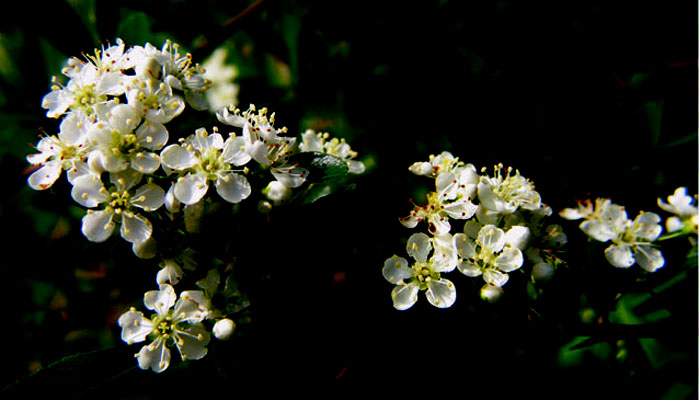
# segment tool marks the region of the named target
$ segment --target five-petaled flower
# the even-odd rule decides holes
[[[396,285],[391,294],[394,307],[399,310],[404,310],[413,306],[417,301],[418,291],[426,291],[427,300],[433,305],[440,308],[448,308],[453,304],[456,298],[456,291],[452,282],[447,279],[441,277],[441,273],[453,271],[454,266],[442,261],[442,257],[430,257],[433,248],[432,239],[424,233],[414,233],[407,241],[407,253],[414,258],[415,262],[411,266],[405,258],[394,255],[385,261],[382,273],[386,280]]]
[[[153,342],[142,347],[137,356],[139,368],[144,369],[151,369],[158,373],[167,369],[170,364],[171,358],[169,346],[175,345],[179,352],[183,361],[190,359],[200,359],[206,355],[208,351],[206,347],[210,339],[210,334],[201,323],[206,318],[210,301],[204,296],[202,291],[183,291],[178,299],[173,287],[169,285],[162,285],[160,289],[147,292],[144,297],[145,308],[156,312],[151,318],[146,318],[143,313],[132,308],[118,318],[118,325],[122,328],[121,339],[129,344],[142,342],[150,337]]]

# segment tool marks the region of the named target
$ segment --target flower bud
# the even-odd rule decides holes
[[[215,337],[220,340],[228,340],[232,335],[234,331],[236,326],[235,322],[230,319],[226,318],[220,320],[216,322],[213,328],[213,332]]]
[[[276,180],[270,182],[264,190],[263,188],[263,194],[276,205],[285,200],[289,197],[291,193],[291,189],[282,183]]]

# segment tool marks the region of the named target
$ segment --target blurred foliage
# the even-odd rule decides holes
[[[390,288],[379,273],[384,259],[402,250],[409,232],[396,221],[426,192],[406,167],[444,149],[480,168],[501,162],[523,171],[554,210],[573,205],[576,199],[610,197],[634,214],[639,210],[657,211],[656,200],[684,185],[697,194],[697,124],[695,14],[680,4],[621,1],[564,2],[354,1],[123,1],[69,0],[40,3],[21,2],[0,18],[0,167],[3,171],[2,240],[8,259],[0,265],[3,281],[5,363],[0,385],[21,396],[46,385],[67,393],[114,398],[148,397],[181,390],[189,382],[202,382],[201,393],[218,393],[219,387],[263,393],[281,385],[288,390],[360,390],[373,386],[394,390],[416,378],[468,396],[478,393],[498,398],[511,394],[575,398],[590,395],[672,399],[697,398],[696,252],[687,264],[688,243],[664,243],[667,266],[655,274],[613,269],[572,223],[564,226],[569,238],[567,265],[534,301],[526,292],[509,294],[500,304],[486,304],[479,299],[477,285],[466,277],[455,283],[459,294],[454,308],[439,311],[421,303],[402,313],[391,308]],[[254,295],[250,326],[230,342],[213,342],[205,360],[177,364],[161,376],[139,370],[131,356],[137,350],[120,342],[116,318],[131,305],[139,306],[145,289],[153,285],[146,262],[135,259],[124,242],[88,243],[80,232],[81,209],[72,204],[67,183],[38,194],[27,187],[28,166],[25,159],[39,135],[57,133],[57,121],[46,118],[40,101],[68,56],[79,56],[119,37],[129,46],[149,42],[159,47],[167,37],[180,44],[200,62],[217,46],[226,46],[238,71],[239,103],[270,107],[293,134],[309,128],[346,138],[369,167],[355,183],[357,188],[326,197],[323,179],[309,187],[293,208],[259,218],[260,235],[233,242],[253,252],[268,280]],[[339,173],[332,161],[315,160],[323,174]],[[265,217],[278,222],[274,231],[266,232]],[[314,201],[314,213],[305,213],[304,203]],[[182,136],[197,127],[181,126]]]

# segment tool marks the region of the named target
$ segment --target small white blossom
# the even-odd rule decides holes
[[[476,277],[482,275],[484,280],[490,285],[500,287],[504,285],[509,279],[508,273],[518,269],[522,266],[524,260],[521,250],[509,243],[507,233],[493,225],[485,225],[480,230],[475,240],[466,234],[456,234],[455,238],[458,251],[463,260],[458,266],[459,270],[467,276]]]
[[[234,65],[226,63],[227,50],[224,48],[217,48],[202,64],[204,71],[204,77],[211,82],[210,88],[206,91],[205,96],[211,110],[217,111],[221,109],[238,103],[237,95],[240,87],[232,81],[238,76],[238,71]]]
[[[179,300],[172,286],[163,284],[160,289],[147,292],[144,297],[144,303],[147,308],[156,312],[150,319],[145,317],[142,312],[131,309],[119,317],[118,324],[122,329],[121,337],[124,342],[131,344],[145,341],[149,337],[153,339],[151,343],[142,347],[137,356],[140,369],[150,369],[159,373],[167,369],[170,364],[171,358],[169,346],[175,345],[180,353],[182,360],[195,359],[201,359],[208,353],[206,346],[210,339],[210,335],[201,323],[206,316],[209,304],[203,297],[201,291],[182,291]]]
[[[617,236],[611,239],[612,243],[605,251],[605,255],[608,261],[614,266],[620,268],[628,268],[637,262],[641,267],[649,272],[653,272],[665,265],[662,253],[650,243],[658,238],[662,231],[660,224],[660,217],[654,213],[648,212],[642,212],[635,218],[633,222],[629,221],[624,225],[624,229],[619,232]]]
[[[83,114],[73,113],[63,119],[60,125],[60,130],[57,136],[50,136],[44,137],[38,142],[36,147],[40,153],[32,154],[27,157],[28,162],[39,167],[28,179],[29,186],[35,190],[44,190],[52,186],[59,177],[63,170],[67,171],[68,180],[72,183],[74,179],[90,170],[85,162],[89,148],[89,144],[87,140],[87,133],[92,123]]]
[[[427,204],[423,206],[415,204],[413,209],[407,217],[400,218],[399,221],[405,226],[409,228],[414,228],[419,222],[426,221],[428,224],[428,229],[434,236],[439,236],[450,232],[451,226],[448,218],[461,219],[469,219],[474,215],[478,207],[471,202],[469,198],[461,197],[453,201],[442,201],[445,197],[442,192],[430,192],[427,196]]]
[[[140,113],[145,120],[158,126],[150,129],[164,129],[161,125],[169,122],[174,118],[181,114],[185,107],[185,102],[180,96],[173,94],[172,88],[167,83],[136,77],[132,77],[126,85],[126,96],[129,104],[133,106],[135,110]]]
[[[137,171],[146,174],[155,172],[160,166],[160,157],[155,151],[160,150],[168,140],[167,130],[153,129],[153,124],[146,121],[141,125],[141,116],[131,105],[119,104],[111,108],[105,119],[94,124],[88,135],[94,150],[90,153],[88,161],[90,165],[108,172],[118,172],[123,171],[130,167]]]
[[[667,197],[667,203],[658,198],[658,206],[663,210],[674,215],[666,220],[666,227],[669,232],[687,231],[696,234],[699,226],[699,216],[697,204],[695,203],[696,197],[688,196],[686,187],[680,187],[675,190],[674,194]]]
[[[559,215],[568,219],[584,219],[578,227],[591,238],[600,242],[611,242],[610,246],[605,250],[605,257],[612,265],[618,268],[627,268],[637,263],[648,272],[653,272],[664,265],[664,258],[661,252],[652,243],[662,234],[661,219],[657,214],[649,212],[642,212],[631,222],[624,207],[613,203],[608,199],[596,199],[594,207],[590,201],[579,203],[578,209],[563,209]]]
[[[286,127],[278,129],[274,127],[275,114],[267,115],[268,111],[265,107],[258,110],[252,105],[244,112],[237,108],[230,111],[225,107],[216,114],[220,122],[232,126],[242,128],[242,149],[247,154],[248,160],[253,159],[264,168],[268,168],[273,176],[287,187],[294,188],[301,186],[307,178],[309,171],[289,161],[289,157],[295,152],[296,138],[279,135],[287,132]]]
[[[59,118],[66,113],[77,112],[81,113],[94,121],[97,115],[115,101],[114,98],[123,94],[124,90],[121,84],[123,77],[122,72],[102,69],[89,62],[83,62],[73,57],[61,73],[70,78],[65,86],[59,86],[57,77],[54,77],[52,91],[45,95],[42,100],[42,107],[48,110],[47,116],[53,118]]]
[[[185,174],[178,178],[174,186],[174,197],[179,201],[187,205],[193,205],[199,202],[207,192],[209,187],[209,182],[213,182],[217,192],[223,199],[231,203],[237,203],[248,197],[251,192],[251,188],[246,178],[237,171],[232,169],[232,165],[240,165],[241,137],[231,137],[224,142],[222,136],[216,132],[210,135],[204,128],[200,128],[180,145],[169,145],[161,153],[162,163],[168,172],[175,171]]]
[[[432,240],[425,233],[415,233],[409,239],[407,245],[407,253],[414,258],[416,262],[411,265],[405,258],[395,255],[385,261],[382,273],[386,280],[396,285],[391,294],[394,307],[399,310],[405,310],[416,304],[418,291],[426,291],[426,299],[433,305],[439,308],[450,308],[456,298],[456,291],[452,282],[441,277],[441,273],[449,272],[455,268],[446,263],[441,262],[441,257],[429,256],[433,249]]]
[[[130,50],[129,55],[133,63],[137,76],[144,78],[163,82],[174,89],[184,91],[186,103],[198,110],[208,109],[204,94],[211,83],[204,77],[202,66],[193,63],[191,54],[187,53],[183,55],[179,53],[180,45],[167,39],[160,50],[148,43],[144,46],[135,46]]]
[[[123,172],[110,174],[110,180],[114,184],[107,189],[96,175],[84,175],[75,179],[71,194],[74,200],[86,207],[91,209],[103,205],[102,210],[89,210],[82,220],[82,231],[89,241],[102,242],[109,238],[117,225],[120,225],[120,234],[126,240],[132,243],[140,243],[149,239],[152,232],[152,225],[148,219],[136,212],[138,208],[148,212],[158,209],[164,202],[164,190],[155,184],[149,182],[132,191],[142,178],[142,174],[132,170]]]
[[[478,196],[482,206],[489,210],[504,214],[514,213],[520,207],[527,210],[535,210],[541,207],[541,199],[539,194],[534,189],[533,183],[519,174],[519,171],[515,171],[512,176],[513,168],[507,168],[505,175],[502,174],[503,166],[500,164],[495,167],[495,173],[493,177],[487,176],[481,176],[478,186]]]

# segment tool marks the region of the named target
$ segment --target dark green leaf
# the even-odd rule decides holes
[[[347,163],[343,160],[335,156],[323,153],[313,152],[304,152],[293,157],[292,163],[298,163],[299,166],[309,170],[309,175],[307,180],[302,189],[290,199],[290,203],[307,204],[312,203],[338,190],[349,188],[349,175]]]
[[[108,381],[130,370],[138,368],[133,356],[133,350],[124,346],[71,355],[51,364],[31,375],[20,379],[3,389],[3,395],[21,395],[22,397],[45,393],[48,388],[58,394],[82,395],[88,393]]]

